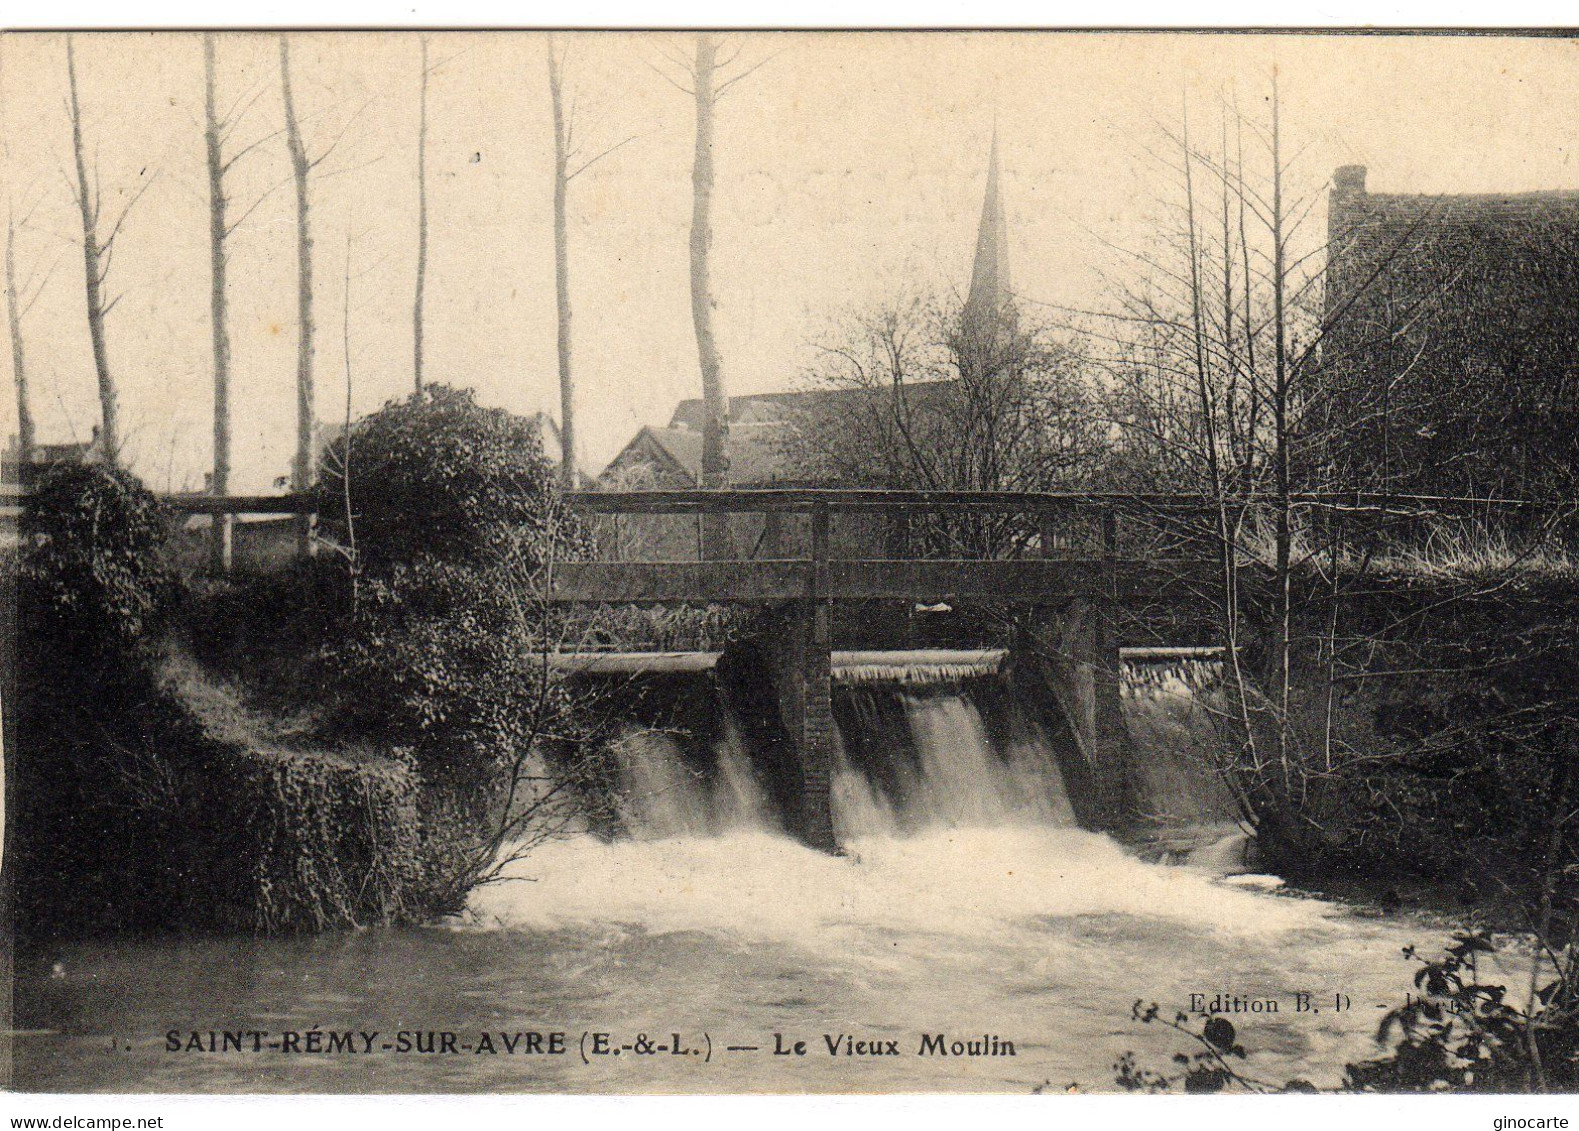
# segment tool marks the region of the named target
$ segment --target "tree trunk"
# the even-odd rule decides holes
[[[104,463],[113,466],[120,461],[120,441],[118,395],[108,358],[104,329],[104,306],[102,298],[102,263],[97,231],[98,207],[86,170],[75,62],[73,36],[67,36],[69,103],[75,166],[77,177],[77,195],[83,232],[86,310],[101,407],[100,449]]]
[[[713,299],[710,280],[711,206],[714,183],[713,140],[715,101],[714,86],[716,43],[707,35],[699,34],[696,41],[695,78],[696,132],[693,171],[693,213],[690,239],[691,303],[701,373],[704,408],[702,467],[702,487],[724,487],[728,477],[728,400],[712,323]]]
[[[24,345],[21,324],[21,302],[16,283],[14,247],[15,239],[15,225],[8,202],[7,230],[4,265],[8,323],[10,336],[18,416],[18,441],[19,473],[32,464],[36,445],[35,428],[31,412]]]
[[[563,106],[561,77],[551,35],[547,42],[548,70],[555,140],[554,221],[558,361],[561,405],[561,485],[567,491],[578,487],[578,457],[575,405],[575,388],[572,367],[572,317],[569,290],[567,215],[567,199],[569,184],[569,141]]]
[[[418,166],[418,232],[416,278],[413,311],[414,385],[419,392],[424,386],[423,358],[424,344],[424,305],[428,244],[428,220],[426,166],[428,63],[428,37],[424,34],[421,38],[421,79],[419,91]]]
[[[1288,353],[1286,235],[1284,231],[1279,107],[1277,75],[1274,68],[1271,93],[1272,133],[1272,270],[1274,334],[1274,423],[1276,632],[1274,685],[1278,703],[1278,754],[1284,768],[1285,785],[1289,785],[1291,658],[1291,551],[1292,547],[1289,402],[1291,393]]]
[[[11,344],[18,417],[18,475],[33,462],[36,444],[36,434],[32,417],[21,323],[23,315],[22,297],[17,288],[15,265],[15,248],[16,230],[13,185],[9,176],[7,182],[7,227],[4,254],[5,287],[7,300],[7,318]],[[3,108],[0,108],[0,154],[10,166],[10,151],[4,128]]]
[[[690,238],[691,304],[701,374],[704,409],[700,485],[705,488],[726,488],[729,477],[729,405],[712,322],[714,302],[710,282],[711,208],[714,183],[713,144],[717,44],[708,34],[697,34],[694,70],[696,129],[693,171],[693,212]],[[730,557],[728,516],[715,515],[702,517],[702,557],[715,560]]]
[[[215,37],[210,33],[204,35],[205,93],[205,136],[209,193],[211,292],[211,321],[214,376],[213,465],[210,492],[218,497],[228,494],[231,456],[230,386],[230,353],[226,285],[226,200],[223,182],[224,168],[221,149],[220,124],[216,112]],[[216,574],[229,572],[232,562],[232,516],[215,514],[212,520],[210,547],[210,567]]]
[[[281,78],[287,142],[294,178],[297,207],[298,311],[297,414],[297,444],[293,468],[293,489],[299,492],[308,490],[313,483],[315,398],[314,391],[314,350],[312,241],[310,236],[308,183],[311,164],[307,157],[294,104],[291,82],[288,38],[282,34],[279,41]],[[297,527],[298,555],[306,558],[313,553],[312,516],[300,515]]]

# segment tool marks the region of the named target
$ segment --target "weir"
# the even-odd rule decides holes
[[[558,563],[553,569],[549,596],[556,601],[605,603],[742,602],[763,606],[756,631],[719,653],[561,657],[555,663],[584,675],[714,671],[726,693],[753,706],[745,730],[754,732],[765,776],[773,780],[783,822],[811,846],[832,852],[861,820],[836,821],[835,794],[843,788],[846,814],[857,810],[862,788],[870,792],[870,812],[930,813],[934,819],[960,820],[966,815],[948,810],[950,795],[981,811],[1071,814],[1089,828],[1115,828],[1135,812],[1130,739],[1123,721],[1118,679],[1121,661],[1112,612],[1119,602],[1183,596],[1218,564],[1209,557],[1119,556],[1119,505],[1113,498],[1013,494],[772,490],[752,491],[584,492],[567,496],[573,506],[593,513],[694,516],[699,530],[718,516],[755,512],[769,517],[756,542],[766,553],[783,553],[798,531],[801,556],[691,561],[603,561]],[[907,620],[916,608],[947,608],[958,602],[1011,607],[1015,628],[1009,648],[840,652],[834,648],[835,604],[890,608],[892,620]],[[953,685],[989,676],[1012,703],[1033,705],[1005,715],[1006,746],[972,737],[982,712],[971,696],[912,695],[905,703],[914,765],[883,765],[842,735],[836,715],[850,711],[836,684]],[[1031,536],[1018,538],[1010,556],[937,557],[909,555],[907,532],[945,514],[953,521],[979,522],[983,514],[1028,519]],[[855,552],[879,550],[883,557],[834,556],[832,518],[853,519]],[[966,751],[993,752],[963,763],[930,756],[945,731]],[[1068,738],[1062,758],[1050,762],[1045,733],[1050,726]],[[1070,531],[1095,532],[1096,544],[1082,551]],[[962,772],[972,780],[944,783]],[[864,787],[849,779],[860,768]]]
[[[887,653],[908,663],[846,669],[832,676],[828,815],[831,837],[841,847],[946,829],[1115,828],[1144,832],[1143,821],[1155,826],[1150,840],[1166,851],[1198,844],[1202,826],[1220,826],[1214,840],[1231,830],[1233,808],[1204,755],[1203,711],[1191,719],[1194,687],[1174,675],[1155,677],[1156,661],[1130,661],[1121,677],[1125,723],[1149,740],[1136,755],[1106,769],[1124,783],[1128,822],[1116,821],[1100,775],[1093,774],[1062,709],[1049,695],[1029,696],[1009,670],[959,675],[957,665],[926,663],[935,653]],[[618,709],[619,735],[614,748],[622,807],[616,833],[637,840],[795,831],[805,839],[805,791],[781,724],[761,703],[764,679],[753,689],[744,668],[632,673],[582,668],[571,679],[610,681],[649,709]]]

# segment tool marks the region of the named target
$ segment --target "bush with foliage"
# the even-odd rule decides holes
[[[586,540],[579,523],[558,498],[553,468],[545,458],[537,424],[507,411],[478,405],[473,390],[431,384],[361,420],[329,446],[322,458],[318,488],[320,526],[344,548],[353,548],[367,568],[430,557],[484,567],[508,562],[529,571],[583,549]]]
[[[156,842],[161,826],[153,811],[126,797],[116,770],[130,763],[120,753],[145,750],[148,734],[158,734],[172,716],[154,681],[149,636],[163,621],[177,591],[159,556],[170,526],[159,502],[127,472],[95,465],[53,467],[42,475],[23,512],[16,581],[16,645],[8,690],[8,770],[15,775],[14,877],[19,927],[40,926],[64,917],[77,917],[84,927],[119,924],[129,909],[123,900],[128,888],[140,888],[146,908],[157,905],[163,887],[141,846]]]
[[[1504,1093],[1572,1092],[1579,1088],[1579,1003],[1570,962],[1559,962],[1555,975],[1543,981],[1539,958],[1530,987],[1534,997],[1528,1010],[1509,1004],[1507,987],[1483,980],[1478,957],[1498,949],[1485,932],[1456,933],[1440,959],[1422,960],[1414,979],[1417,994],[1385,1016],[1377,1033],[1378,1042],[1396,1041],[1385,1055],[1347,1067],[1345,1085],[1348,1090],[1391,1092],[1424,1091]],[[1411,947],[1405,954],[1418,958]]]
[[[1575,838],[1561,835],[1559,860],[1548,859],[1553,837],[1579,797],[1579,779],[1571,773],[1572,753],[1579,741],[1579,608],[1571,594],[1521,595],[1501,590],[1378,581],[1373,589],[1305,607],[1295,626],[1298,644],[1285,703],[1261,692],[1253,674],[1265,668],[1251,633],[1241,656],[1245,690],[1242,701],[1231,674],[1206,702],[1218,728],[1217,764],[1256,831],[1258,850],[1268,869],[1315,887],[1350,876],[1376,881],[1449,884],[1467,904],[1525,898],[1538,893],[1547,875],[1579,860]],[[1565,878],[1558,886],[1579,897],[1579,885]],[[1279,727],[1289,738],[1280,753]]]
[[[1479,930],[1455,933],[1439,959],[1421,959],[1411,947],[1404,954],[1420,963],[1413,980],[1415,992],[1382,1019],[1375,1037],[1384,1050],[1376,1057],[1347,1065],[1339,1091],[1398,1093],[1571,1093],[1579,1089],[1579,996],[1571,950],[1552,959],[1550,975],[1541,976],[1548,964],[1538,957],[1532,968],[1529,1005],[1523,1009],[1509,1002],[1507,986],[1484,980],[1479,958],[1498,950],[1490,935]],[[1132,1018],[1144,1024],[1160,1024],[1187,1037],[1194,1048],[1172,1056],[1175,1071],[1160,1071],[1140,1066],[1133,1052],[1124,1053],[1114,1065],[1116,1083],[1128,1091],[1163,1092],[1181,1084],[1185,1092],[1310,1092],[1318,1090],[1305,1079],[1278,1084],[1251,1075],[1242,1066],[1248,1055],[1232,1023],[1217,1015],[1206,1018],[1197,1028],[1182,1011],[1166,1018],[1157,1004],[1134,1003]],[[1538,954],[1551,956],[1542,939],[1537,938]]]
[[[104,649],[129,648],[157,626],[176,592],[174,579],[163,563],[162,551],[169,534],[171,517],[164,506],[129,472],[99,465],[56,465],[45,472],[28,498],[20,526],[19,609],[25,619],[21,629],[34,639],[48,639],[53,646],[30,661],[56,661],[74,667],[90,656],[99,656]]]
[[[463,899],[466,886],[497,871],[501,846],[528,844],[563,831],[606,776],[561,677],[542,658],[573,630],[563,613],[545,599],[551,564],[584,555],[590,541],[560,497],[535,426],[524,418],[478,405],[471,391],[430,386],[360,421],[326,452],[320,489],[321,525],[346,554],[351,576],[344,613],[327,634],[317,662],[333,726],[346,736],[407,752],[425,787],[425,816],[432,836],[446,838],[455,869],[453,902]]]

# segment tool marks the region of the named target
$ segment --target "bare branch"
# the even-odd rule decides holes
[[[764,58],[740,73],[724,81],[716,86],[713,93],[715,101],[719,98],[731,87],[746,78],[765,65],[782,54],[784,50],[780,50]]]
[[[632,135],[607,148],[567,173],[565,179],[569,181],[589,169],[599,161],[622,148],[642,135]]]

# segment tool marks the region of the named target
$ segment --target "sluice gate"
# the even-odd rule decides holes
[[[763,607],[755,632],[721,652],[570,654],[552,660],[563,669],[590,675],[716,671],[721,682],[750,693],[757,711],[770,715],[798,796],[789,813],[796,832],[815,848],[839,849],[830,795],[844,751],[835,716],[835,685],[866,682],[904,682],[908,673],[935,667],[957,680],[996,676],[1028,703],[1054,703],[1072,738],[1075,756],[1062,772],[1083,801],[1082,825],[1111,828],[1123,817],[1128,746],[1118,682],[1120,656],[1111,613],[1120,602],[1185,598],[1221,567],[1204,546],[1175,537],[1138,555],[1120,556],[1119,522],[1127,504],[1112,497],[970,492],[955,493],[797,490],[584,492],[567,496],[577,509],[619,522],[629,516],[679,516],[695,521],[697,560],[608,560],[556,563],[548,591],[554,601],[609,604],[746,603]],[[1013,639],[1005,649],[836,650],[833,637],[835,603],[890,604],[895,618],[958,604],[1012,609]],[[979,531],[983,516],[1019,521],[1018,532],[999,546],[977,545],[968,557],[936,532],[958,522]],[[753,552],[775,556],[737,556],[724,515],[763,515]],[[1150,516],[1176,513],[1165,500],[1128,501]],[[837,554],[831,537],[835,515],[846,523]]]

